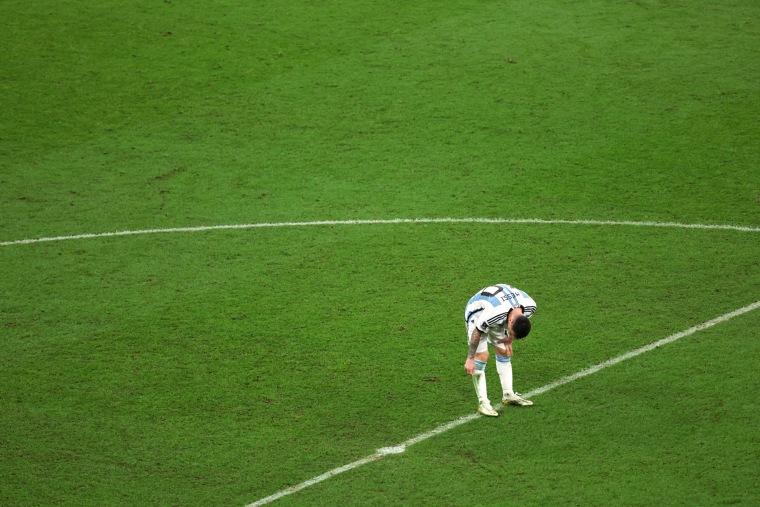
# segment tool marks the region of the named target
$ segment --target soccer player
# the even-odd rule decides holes
[[[464,313],[467,332],[469,350],[464,368],[472,377],[479,403],[477,411],[483,415],[495,417],[499,415],[492,406],[487,395],[485,368],[489,357],[488,344],[493,346],[496,357],[496,366],[503,392],[502,405],[532,406],[532,401],[523,398],[513,390],[513,375],[511,362],[513,341],[527,336],[531,329],[530,317],[536,310],[536,302],[524,292],[507,284],[498,284],[483,289],[473,296],[468,302]]]

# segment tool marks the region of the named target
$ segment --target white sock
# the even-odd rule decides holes
[[[499,376],[503,392],[503,397],[512,396],[514,395],[513,386],[513,373],[511,361],[510,357],[500,356],[496,355],[496,366]]]
[[[491,405],[487,395],[487,387],[485,373],[486,362],[475,360],[475,370],[472,376],[473,382],[478,400],[480,404]]]

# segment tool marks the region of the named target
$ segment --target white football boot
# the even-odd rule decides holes
[[[533,402],[529,400],[522,398],[519,393],[515,392],[504,396],[501,402],[503,406],[511,405],[522,406],[532,406]]]
[[[485,416],[493,417],[497,417],[499,416],[498,412],[496,412],[490,404],[480,403],[477,409],[479,413]]]

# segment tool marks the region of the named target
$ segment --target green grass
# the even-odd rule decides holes
[[[757,403],[746,398],[746,391],[758,388],[758,382],[734,373],[751,371],[757,351],[756,340],[748,347],[746,328],[758,326],[758,315],[751,315],[706,331],[535,398],[538,405],[529,410],[511,409],[496,421],[480,419],[410,448],[407,452],[347,473],[348,477],[320,484],[278,502],[282,505],[402,505],[452,505],[466,502],[475,505],[692,505],[754,505],[758,493],[749,486],[756,480]]]
[[[250,3],[229,0],[198,5],[174,1],[79,4],[3,2],[0,14],[6,22],[0,74],[0,241],[110,231],[265,222],[404,218],[479,217],[653,221],[760,226],[758,6],[751,2],[515,2],[511,1]],[[0,247],[0,384],[0,502],[4,505],[244,505],[472,412],[476,398],[462,366],[466,350],[461,313],[467,299],[482,286],[506,281],[526,290],[539,302],[532,336],[515,348],[515,381],[522,393],[760,300],[760,236],[756,232],[619,226],[442,223],[287,227],[110,237]],[[282,505],[685,505],[758,504],[757,342],[760,316],[755,311],[540,396],[531,410],[510,410],[497,420],[480,419],[278,501]],[[490,364],[490,393],[496,399],[499,379]]]

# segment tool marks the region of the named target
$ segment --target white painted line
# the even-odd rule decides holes
[[[580,220],[511,219],[505,218],[417,218],[413,219],[315,221],[240,224],[171,228],[121,231],[113,232],[95,233],[6,241],[0,242],[0,246],[7,246],[37,243],[134,235],[156,234],[240,229],[320,226],[355,225],[411,224],[452,223],[524,224],[550,224],[636,226],[723,230],[727,230],[747,232],[760,232],[760,227],[716,224],[691,224],[671,222]]]
[[[399,445],[381,448],[376,453],[349,464],[329,471],[323,474],[247,505],[246,507],[258,507],[272,502],[278,499],[306,488],[339,474],[380,459],[390,454],[397,454],[405,451],[407,447],[484,416],[474,413],[460,418],[440,426],[430,431],[409,439]],[[760,300],[756,302],[670,336],[578,372],[526,393],[525,397],[532,397],[597,372],[601,370],[637,356],[690,335],[696,332],[726,321],[732,318],[752,311],[760,307]]]
[[[403,445],[399,445],[397,446],[385,447],[378,449],[378,453],[383,455],[394,454],[399,454],[405,452],[407,446]]]
[[[285,489],[272,495],[261,499],[253,503],[247,505],[246,507],[256,507],[270,503],[278,499],[301,490],[325,480],[333,476],[353,469],[373,461],[379,460],[386,455],[379,452],[338,468],[336,468],[314,478],[294,486]]]
[[[571,375],[563,378],[527,393],[525,396],[535,396],[560,386],[597,372],[603,369],[675,341],[679,339],[728,320],[732,318],[752,311],[760,307],[760,300],[749,305],[688,329],[611,359]]]

